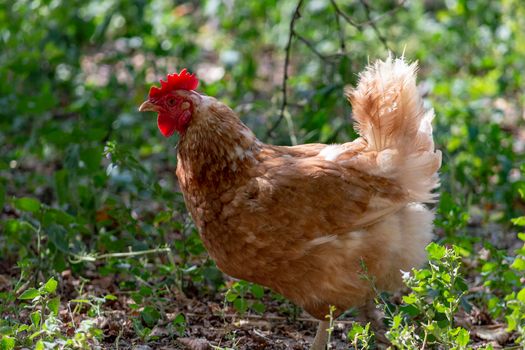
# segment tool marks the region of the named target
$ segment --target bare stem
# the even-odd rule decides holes
[[[165,253],[171,253],[171,249],[167,247],[162,248],[158,248],[139,251],[122,252],[114,253],[99,254],[85,255],[79,255],[75,254],[74,256],[76,260],[74,262],[88,261],[92,261],[101,260],[109,258],[128,257],[146,255],[150,254]]]
[[[383,35],[378,28],[376,24],[376,21],[372,19],[371,14],[371,10],[369,5],[366,0],[360,0],[360,1],[363,6],[364,7],[367,19],[370,25],[383,45],[387,51],[390,51],[386,38]]]
[[[285,110],[287,105],[287,92],[288,72],[288,68],[290,60],[291,46],[293,38],[295,34],[294,26],[297,19],[300,18],[300,10],[304,1],[305,0],[299,0],[296,6],[290,22],[289,29],[289,34],[287,44],[285,50],[285,59],[283,77],[281,90],[283,95],[283,98],[278,119],[268,131],[267,134],[268,137],[272,136],[274,131],[282,121],[284,117]]]

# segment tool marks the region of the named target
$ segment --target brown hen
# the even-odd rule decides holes
[[[337,145],[309,144],[290,147],[267,145],[258,140],[230,108],[213,98],[196,93],[197,79],[185,71],[169,76],[160,89],[154,87],[140,111],[157,111],[159,128],[166,137],[179,131],[177,176],[187,205],[209,253],[220,269],[231,276],[264,285],[285,296],[319,320],[324,320],[332,305],[340,313],[351,307],[363,306],[374,297],[372,284],[361,276],[366,272],[379,290],[394,290],[401,285],[401,273],[425,262],[424,246],[431,240],[433,213],[420,203],[435,201],[433,190],[438,186],[438,171],[442,155],[434,149],[431,122],[434,112],[425,110],[415,82],[416,63],[409,65],[402,59],[390,58],[370,66],[361,74],[357,88],[346,92],[353,107],[353,117],[361,137],[353,142]],[[326,321],[322,321],[312,348],[323,349],[326,342]]]

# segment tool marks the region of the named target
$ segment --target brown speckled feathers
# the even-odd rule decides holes
[[[371,286],[362,277],[364,264],[380,289],[394,289],[400,284],[400,270],[407,270],[424,261],[424,244],[430,241],[433,214],[417,201],[431,201],[434,197],[431,191],[437,186],[437,172],[440,162],[440,154],[434,151],[430,125],[432,114],[425,113],[415,86],[415,66],[409,66],[403,61],[390,59],[369,68],[361,77],[358,88],[350,93],[362,138],[350,143],[339,145],[310,144],[291,147],[273,146],[261,143],[228,107],[209,97],[201,96],[191,123],[179,142],[177,174],[186,203],[199,230],[206,248],[221,270],[235,277],[265,285],[282,294],[304,308],[315,317],[323,320],[329,305],[337,306],[339,313],[352,306],[363,305],[371,296]]]

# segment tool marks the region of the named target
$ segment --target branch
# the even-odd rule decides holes
[[[384,17],[391,15],[402,9],[404,4],[405,4],[406,0],[401,0],[397,5],[397,6],[385,12],[384,12],[370,20],[365,21],[360,23],[362,25],[368,25],[372,23],[370,22],[376,22],[376,23]]]
[[[380,40],[387,51],[391,51],[389,47],[386,39],[379,30],[377,26],[376,25],[376,21],[372,20],[370,7],[366,0],[360,0],[360,1],[363,6],[364,7],[367,19],[370,25],[373,29],[379,39]]]
[[[401,0],[397,6],[392,9],[381,14],[373,18],[369,18],[367,21],[361,22],[356,22],[347,14],[339,8],[335,0],[331,0],[332,5],[337,14],[344,18],[347,23],[356,28],[360,29],[365,26],[370,25],[377,22],[384,17],[392,14],[400,10],[403,6],[406,0]],[[366,10],[366,4],[365,7]]]
[[[307,39],[301,35],[296,32],[294,32],[295,36],[302,42],[317,56],[322,60],[324,61],[328,61],[334,57],[335,56],[327,56],[319,52],[311,42]]]
[[[77,254],[70,254],[76,258],[74,259],[70,259],[71,262],[76,263],[89,261],[87,262],[93,262],[99,260],[111,258],[128,257],[138,256],[151,254],[166,253],[171,254],[171,249],[167,247],[161,247],[163,248],[158,248],[139,251],[119,252],[115,253],[97,254],[83,254],[85,255]]]
[[[336,0],[331,0],[332,5],[337,14],[338,14],[345,19],[346,22],[357,29],[359,29],[364,25],[354,22],[352,18],[347,14],[340,9],[335,1]]]
[[[340,41],[340,45],[341,53],[343,54],[347,53],[346,52],[345,36],[344,29],[340,22],[339,14],[337,12],[337,5],[336,5],[334,0],[330,0],[333,6],[336,11],[334,14],[335,14],[335,19]]]
[[[289,35],[286,47],[285,49],[286,53],[285,58],[283,78],[281,90],[283,95],[283,98],[278,119],[274,124],[267,132],[267,137],[271,137],[274,131],[282,121],[284,117],[285,110],[287,105],[287,89],[288,73],[288,69],[290,58],[291,46],[293,37],[295,34],[294,26],[297,19],[300,18],[300,10],[304,0],[299,0],[297,4],[291,19],[289,29]]]

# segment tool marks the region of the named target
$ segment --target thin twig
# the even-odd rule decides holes
[[[368,4],[365,0],[360,0],[366,11],[367,21],[359,23],[355,22],[350,16],[340,9],[335,0],[331,0],[331,2],[336,14],[336,22],[338,29],[340,41],[341,52],[336,54],[326,55],[318,51],[310,41],[295,31],[295,24],[297,19],[301,17],[300,12],[304,0],[299,0],[293,13],[289,26],[289,34],[287,44],[285,48],[285,58],[283,76],[281,90],[283,97],[278,118],[274,124],[267,130],[267,138],[272,137],[275,130],[281,123],[285,116],[286,108],[288,105],[288,70],[290,62],[291,47],[294,36],[302,42],[317,56],[322,60],[329,63],[334,63],[334,61],[341,57],[346,56],[346,49],[343,28],[340,23],[339,16],[343,17],[346,22],[359,30],[366,25],[370,25],[386,49],[390,51],[387,41],[375,24],[379,19],[400,9],[406,0],[401,0],[398,6],[374,18],[371,17],[371,10]]]
[[[284,67],[282,86],[281,91],[282,89],[283,98],[278,119],[277,120],[272,127],[268,130],[267,134],[268,138],[272,136],[273,132],[283,120],[285,111],[287,104],[287,89],[288,73],[288,69],[290,58],[292,40],[295,33],[294,28],[296,20],[300,17],[300,10],[304,1],[305,0],[299,0],[297,4],[291,19],[289,29],[289,34],[287,44],[285,50],[286,51]]]
[[[376,21],[372,20],[370,7],[366,0],[360,0],[360,1],[363,6],[364,7],[367,19],[368,20],[370,25],[385,48],[388,51],[390,51],[386,38],[384,37],[378,28],[376,24]]]
[[[307,39],[301,35],[296,32],[294,32],[296,37],[302,42],[317,56],[322,60],[324,61],[328,61],[334,56],[326,56],[319,52],[311,42]]]
[[[75,262],[75,263],[83,261],[93,261],[105,259],[109,258],[124,257],[128,257],[144,255],[162,253],[170,253],[171,249],[167,247],[163,248],[158,248],[139,251],[122,252],[114,253],[101,254],[85,255],[72,254],[77,260],[71,260]]]
[[[334,14],[335,19],[340,41],[340,44],[341,54],[345,54],[346,52],[345,36],[344,29],[341,24],[340,21],[339,15],[336,10]],[[330,0],[333,6],[335,10],[337,6],[334,0]]]
[[[339,14],[349,24],[353,26],[358,29],[360,29],[365,26],[370,25],[377,22],[383,18],[394,13],[398,11],[402,8],[406,1],[407,0],[401,0],[398,5],[390,10],[383,13],[375,17],[363,22],[355,22],[350,16],[340,9],[335,0],[331,0],[332,5],[337,14]]]
[[[337,14],[338,14],[345,19],[346,22],[352,26],[358,29],[360,29],[363,25],[359,23],[354,22],[352,18],[350,16],[340,9],[335,0],[331,0],[332,5]]]
[[[362,26],[369,25],[373,22],[377,23],[378,21],[387,16],[389,16],[395,13],[401,9],[402,9],[404,4],[405,4],[406,0],[401,0],[395,7],[387,11],[382,13],[371,19],[364,22],[361,22],[358,24]]]

